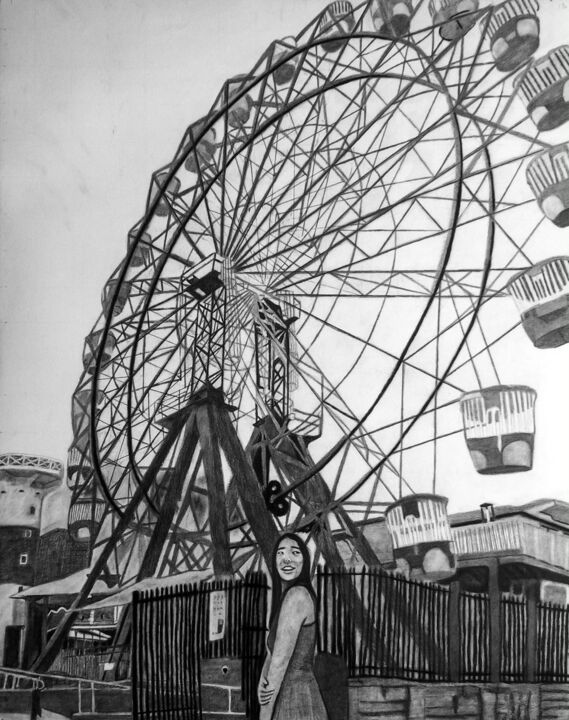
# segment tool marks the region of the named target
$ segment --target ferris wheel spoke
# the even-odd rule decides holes
[[[342,156],[352,149],[355,142],[360,138],[367,128],[359,132],[356,136],[348,142],[347,139],[343,142],[342,151],[336,155],[335,162],[339,162]],[[386,160],[395,159],[390,169],[397,165],[397,158],[401,151],[408,151],[408,146],[402,144],[400,152],[393,152]],[[273,224],[257,238],[257,243],[262,243],[275,229]],[[289,207],[280,219],[280,221],[294,209],[299,204],[300,200],[296,200]],[[326,205],[336,202],[342,193],[334,195],[325,201]],[[265,252],[270,245],[275,241],[271,240],[266,244],[261,246],[257,252]],[[318,175],[311,183],[310,188],[314,188],[321,179],[322,175]],[[419,142],[421,138],[419,137],[410,142],[411,147]],[[380,168],[374,168],[375,173],[380,175]],[[306,214],[305,221],[314,212]],[[445,121],[442,117],[440,122]],[[324,173],[329,172],[329,170],[325,170]],[[433,129],[430,127],[427,132]],[[237,263],[238,268],[240,263]],[[282,201],[282,194],[280,197]]]
[[[473,356],[475,358],[484,353],[489,348],[494,346],[500,342],[519,327],[522,325],[520,320],[499,335],[493,340],[487,343],[487,346],[477,351]],[[449,374],[450,375],[457,373],[463,368],[470,364],[470,359],[466,359],[454,367]]]
[[[363,216],[363,219],[371,221],[385,212],[390,209],[393,209],[394,205],[392,203],[391,206],[385,209],[382,209]],[[390,159],[396,156],[396,160],[392,164],[390,169],[393,169],[397,167],[397,157],[398,153],[394,153],[387,158]],[[332,196],[332,198],[327,199],[325,203],[329,204],[337,200],[337,196]],[[411,145],[415,144],[420,141],[420,136],[413,141],[412,140]],[[246,269],[250,265],[245,265],[243,266],[239,266],[239,269]],[[433,179],[432,177],[427,180],[426,186]],[[448,168],[447,172],[454,169],[455,166]],[[409,198],[404,198],[399,202],[402,202]],[[275,253],[274,253],[268,257],[275,257]],[[432,127],[430,127],[426,132],[431,131]],[[378,174],[381,168],[377,168]],[[342,228],[346,227],[346,223],[344,226],[339,226]],[[266,246],[261,249],[266,250]],[[422,186],[419,190],[423,190]]]
[[[257,182],[274,145],[278,138],[284,122],[287,116],[282,108],[277,114],[277,118],[272,127],[272,133],[268,141],[259,167],[257,171]],[[244,211],[249,205],[249,200],[242,202],[243,210],[238,218],[235,212],[232,218],[228,241],[228,252],[234,237],[239,234],[244,218]],[[289,152],[285,158],[288,159],[303,131],[314,109],[320,101],[316,93],[309,104],[307,115],[302,122],[298,124],[299,128],[295,140],[291,142]],[[255,145],[251,143],[248,148],[245,166],[241,173],[241,179],[237,201],[234,207],[237,207],[244,191],[247,168]],[[300,61],[283,106],[286,108],[293,94],[295,83],[299,76],[302,63]],[[250,199],[255,190],[256,182],[247,194]],[[297,89],[297,93],[301,95],[304,85]],[[265,197],[258,205],[263,204]],[[307,54],[303,53],[303,61]]]
[[[378,345],[360,337],[346,329],[338,326],[328,320],[323,320],[314,313],[310,313],[310,317],[319,323],[323,324],[327,327],[350,339],[355,341],[369,349],[373,350],[394,360],[398,360],[399,356],[395,353],[388,350]],[[404,364],[416,371],[427,376],[436,381],[441,380],[437,376],[422,368],[408,361],[416,353],[412,353],[404,360]],[[444,383],[462,393],[464,390],[451,383]]]
[[[491,350],[492,345],[488,341],[484,328],[480,320],[480,315],[476,314],[476,326],[483,342],[483,350],[485,350],[488,358],[492,367],[492,369],[498,385],[502,383],[497,369],[496,363]],[[471,297],[469,299],[473,312],[475,308],[474,308]],[[449,290],[452,297],[452,290],[450,285]],[[475,357],[473,355],[472,360],[474,366]],[[453,303],[455,302],[453,297]]]
[[[408,85],[406,90],[399,93],[393,101],[384,108],[380,114],[380,116],[385,114],[387,110],[391,110],[394,104],[395,100],[401,100],[402,97],[409,92],[410,88],[414,86],[417,82],[419,78],[408,78]],[[360,89],[353,99],[354,103],[358,98],[358,96],[361,89]],[[377,84],[382,77],[378,77],[373,81]],[[345,108],[342,114],[342,117],[345,113],[347,108]],[[339,161],[341,157],[337,157],[337,161]],[[423,75],[425,71],[420,74]]]
[[[485,138],[484,143],[479,149],[479,151],[495,142],[503,136],[512,136],[525,141],[532,145],[536,145],[540,146],[536,152],[540,149],[548,149],[552,146],[550,143],[540,139],[537,135],[533,136],[517,131],[515,128],[525,123],[527,119],[523,118],[519,119],[513,126],[506,126],[499,122],[496,122],[479,115],[466,111],[457,106],[456,113],[479,123],[480,125],[488,127],[496,133],[500,135],[491,134],[489,138]]]
[[[316,110],[318,112],[322,101],[319,95],[315,95],[314,99],[309,106],[309,111],[306,118],[300,126],[300,130],[284,156],[277,173],[273,173],[271,180],[266,190],[258,203],[254,212],[248,220],[247,225],[241,234],[246,237],[253,222],[257,221],[259,212],[264,208],[265,204],[274,191],[275,185],[280,178],[287,161],[289,161],[300,144],[300,138],[304,129],[307,125],[308,120]],[[319,141],[318,147],[315,144],[315,140],[318,136],[318,131],[309,134],[309,138],[311,142],[310,150],[307,154],[307,158],[300,167],[296,167],[296,172],[285,188],[284,193],[295,187],[299,180],[302,181],[302,175],[309,176],[309,168],[313,158],[316,156],[321,149],[326,137]],[[283,193],[277,198],[273,198],[273,202],[277,204],[285,199]],[[256,223],[261,226],[265,220]],[[235,255],[238,259],[238,254],[236,251]],[[314,121],[317,122],[317,114]],[[241,230],[240,226],[237,230]]]
[[[479,388],[482,388],[482,383],[481,378],[479,373],[471,351],[470,346],[469,338],[467,336],[464,346],[466,350],[470,360],[471,366],[474,372]],[[451,286],[449,285],[448,287],[450,294],[453,307],[455,311],[459,329],[464,335],[464,328],[462,320],[455,299],[452,294]],[[472,312],[472,306],[470,310]]]
[[[526,262],[531,265],[531,260],[519,246],[511,234],[506,230],[504,226],[497,217],[494,217],[494,221],[501,232],[516,249],[517,253],[521,255]],[[483,204],[478,197],[477,193],[472,191],[465,181],[464,187],[475,204],[479,205],[483,210],[485,209]]]

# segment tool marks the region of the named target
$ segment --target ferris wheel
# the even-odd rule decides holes
[[[548,142],[546,133],[569,119],[569,46],[533,61],[540,40],[537,1],[514,0],[481,9],[475,0],[432,0],[429,7],[409,1],[373,0],[356,6],[335,1],[297,35],[272,43],[252,69],[226,82],[207,115],[189,126],[171,161],[153,174],[144,214],[129,233],[126,256],[104,287],[102,313],[85,344],[83,374],[73,398],[73,441],[67,465],[73,496],[68,525],[79,541],[91,542],[95,567],[121,586],[150,575],[162,576],[211,567],[217,574],[242,573],[261,566],[281,527],[309,532],[326,563],[337,565],[354,556],[369,564],[378,562],[360,527],[406,496],[436,492],[437,468],[447,438],[463,432],[475,468],[482,473],[522,471],[532,465],[535,391],[503,380],[492,351],[521,323],[513,305],[496,314],[495,300],[510,293],[518,303],[527,333],[537,347],[552,347],[568,341],[569,258],[532,262],[550,220],[563,227],[569,223],[569,145]]]

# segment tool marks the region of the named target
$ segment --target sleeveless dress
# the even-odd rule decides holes
[[[271,720],[329,720],[324,704],[313,670],[316,636],[316,622],[309,625],[303,625],[300,630],[297,641],[276,700]]]

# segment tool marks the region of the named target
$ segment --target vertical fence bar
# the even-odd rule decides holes
[[[140,646],[139,609],[139,594],[136,590],[132,596],[132,626],[131,635],[132,639],[131,644],[131,671],[132,693],[132,704],[133,720],[138,720],[140,712],[140,706],[139,697],[141,689],[139,684],[138,665],[138,650]]]
[[[502,651],[501,622],[501,611],[500,594],[498,580],[498,564],[497,560],[493,559],[489,564],[489,574],[488,583],[489,605],[490,635],[490,681],[497,683],[500,681],[501,658]]]
[[[462,638],[460,618],[460,605],[461,599],[459,581],[453,581],[450,585],[448,603],[448,628],[449,650],[449,680],[452,682],[458,682],[460,678],[461,664],[461,646]]]

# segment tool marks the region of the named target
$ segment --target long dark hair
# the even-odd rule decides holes
[[[268,643],[270,648],[274,644],[280,611],[285,595],[291,588],[301,586],[308,590],[316,606],[316,595],[313,588],[311,580],[311,566],[309,550],[305,542],[295,533],[288,532],[281,535],[273,548],[271,560],[272,594],[272,599],[269,629],[269,634]],[[302,555],[303,561],[302,567],[299,576],[290,582],[283,581],[278,572],[277,563],[277,553],[281,541],[288,538],[296,543]]]

